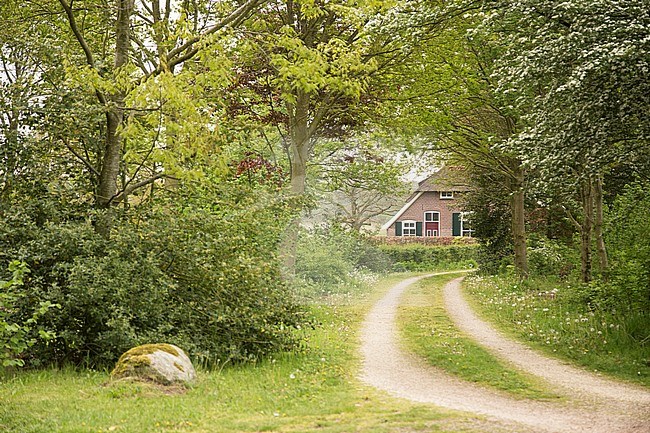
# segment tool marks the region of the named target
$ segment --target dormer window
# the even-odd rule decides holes
[[[453,199],[453,192],[451,191],[441,191],[440,194],[440,199]]]

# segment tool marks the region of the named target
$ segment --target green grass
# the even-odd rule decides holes
[[[595,309],[576,301],[576,288],[547,279],[537,278],[520,284],[508,278],[472,276],[464,285],[465,292],[477,312],[504,332],[551,355],[569,360],[594,371],[605,373],[614,377],[650,386],[650,327],[645,314],[623,314]]]
[[[442,287],[459,274],[436,276],[422,280],[408,290],[399,309],[398,320],[405,347],[427,360],[430,364],[468,381],[502,390],[520,398],[547,399],[559,397],[545,388],[541,381],[520,371],[498,359],[481,346],[458,330],[446,313],[443,303]]]
[[[185,393],[163,394],[160,390],[143,384],[123,382],[107,386],[108,375],[104,372],[78,371],[69,369],[20,372],[12,377],[0,378],[0,431],[16,433],[175,432],[353,432],[461,432],[484,431],[476,417],[469,417],[429,406],[415,404],[393,399],[359,383],[355,376],[358,369],[358,328],[367,309],[384,290],[406,276],[398,275],[379,281],[377,291],[325,305],[311,305],[311,311],[320,324],[315,330],[305,330],[307,339],[302,353],[286,353],[253,365],[226,366],[220,371],[200,371],[197,384]]]

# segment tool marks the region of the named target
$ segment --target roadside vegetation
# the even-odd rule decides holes
[[[634,181],[620,189],[603,211],[603,241],[607,248],[607,268],[601,261],[594,270],[594,278],[588,282],[583,281],[584,271],[581,242],[570,235],[574,233],[559,221],[555,226],[544,225],[545,233],[537,230],[529,235],[527,252],[530,278],[521,278],[512,266],[508,243],[494,237],[483,239],[479,256],[481,273],[466,280],[465,289],[477,310],[507,333],[552,354],[584,366],[590,370],[650,386],[650,261],[650,227],[645,223],[650,210],[650,195],[647,182]]]
[[[522,283],[513,278],[489,276],[472,276],[467,279],[464,287],[477,311],[504,332],[551,355],[569,360],[585,367],[589,370],[650,386],[650,351],[648,339],[650,332],[647,316],[642,314],[598,308],[584,303],[585,288],[546,278],[532,278]]]

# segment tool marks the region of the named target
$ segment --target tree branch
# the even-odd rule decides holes
[[[119,192],[114,195],[109,202],[113,204],[118,204],[134,191],[145,186],[149,185],[153,183],[157,180],[162,178],[177,179],[164,173],[158,173],[153,176],[137,183],[133,184]]]
[[[575,219],[570,210],[565,207],[566,206],[561,205],[562,208],[565,212],[569,219],[573,224],[575,228],[579,231],[583,230],[582,229],[582,225]]]
[[[249,0],[242,5],[221,21],[202,33],[201,35],[193,37],[183,44],[170,51],[167,55],[167,63],[170,70],[175,66],[193,57],[198,53],[199,49],[194,47],[195,45],[206,37],[230,25],[235,25],[241,22],[247,14],[267,0]],[[153,73],[161,73],[160,65]]]
[[[61,139],[61,140],[69,151],[87,167],[94,175],[99,177],[100,175],[99,171],[85,158],[81,155],[68,143],[66,139]]]
[[[65,0],[59,0],[59,2],[63,8],[66,14],[70,28],[81,47],[85,55],[87,64],[92,68],[96,69],[94,58],[91,50],[85,39],[81,33],[77,25],[72,8]],[[101,104],[106,104],[106,99],[102,93],[95,89],[97,97]]]

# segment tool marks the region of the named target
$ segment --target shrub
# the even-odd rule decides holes
[[[28,314],[24,320],[16,320],[18,303],[25,295],[17,291],[23,284],[23,278],[29,271],[25,263],[14,261],[9,264],[8,269],[12,275],[10,280],[0,282],[0,344],[2,349],[0,353],[0,369],[4,368],[24,365],[24,360],[20,358],[24,351],[35,344],[38,339],[48,341],[53,338],[53,334],[37,324],[39,319],[55,306],[49,302],[40,301],[36,307]]]
[[[338,226],[326,226],[311,230],[304,230],[300,236],[297,250],[296,265],[296,277],[292,283],[301,297],[306,298],[334,294],[343,294],[361,290],[374,281],[374,274],[386,272],[391,269],[391,260],[364,237],[354,232],[346,230]]]
[[[347,253],[347,245],[343,245],[325,234],[317,232],[303,232],[300,236],[297,249],[296,266],[296,275],[311,283],[327,285],[335,285],[343,282],[347,280],[349,275],[355,268],[354,264]]]
[[[85,364],[89,366],[109,366],[123,352],[135,345],[154,342],[169,342],[184,348],[196,359],[207,364],[228,361],[238,362],[261,357],[271,352],[296,348],[300,344],[293,329],[305,323],[305,317],[295,305],[279,275],[279,265],[275,252],[287,215],[286,205],[262,195],[252,196],[236,189],[214,191],[187,186],[172,199],[151,203],[116,220],[110,241],[98,236],[89,221],[49,217],[45,214],[36,219],[17,204],[0,215],[0,262],[11,256],[17,257],[29,264],[32,272],[20,288],[22,305],[27,306],[40,299],[62,306],[58,314],[46,316],[44,324],[56,332],[56,338],[46,344],[38,342],[24,352],[32,362]],[[19,322],[29,319],[28,309],[20,308],[13,314]]]
[[[557,241],[546,238],[533,233],[528,238],[528,245],[527,254],[529,269],[531,275],[545,276],[567,277],[572,270],[579,269],[579,258],[576,251]]]
[[[606,235],[606,241],[610,258],[611,269],[609,273],[607,282],[600,282],[590,295],[591,302],[605,303],[620,310],[633,310],[641,312],[647,315],[650,310],[650,225],[646,222],[650,211],[650,182],[629,184],[624,188],[623,193],[618,196],[607,214]]]
[[[478,245],[433,246],[429,246],[413,244],[406,245],[383,245],[379,247],[382,252],[392,259],[394,263],[394,270],[399,271],[423,271],[436,270],[448,268],[453,268],[474,267],[476,264]]]

